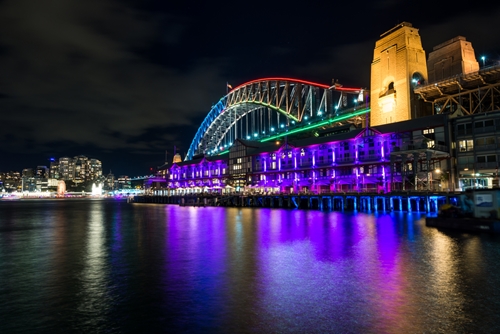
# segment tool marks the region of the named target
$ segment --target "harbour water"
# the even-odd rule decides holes
[[[487,234],[470,234],[425,227],[424,215],[399,212],[370,214],[258,208],[184,207],[173,205],[135,204],[110,200],[31,200],[0,203],[0,333],[46,333],[91,332],[124,333],[142,332],[155,333],[422,333],[500,333],[500,237]]]

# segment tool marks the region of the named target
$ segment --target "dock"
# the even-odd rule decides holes
[[[203,194],[176,195],[168,196],[164,195],[134,196],[128,200],[132,203],[176,204],[183,206],[208,206],[241,207],[277,208],[298,209],[306,209],[336,211],[388,212],[397,211],[432,213],[437,213],[440,206],[446,203],[457,205],[461,193],[400,192],[394,192],[389,194],[369,193],[340,193],[318,194],[239,194],[225,195]]]

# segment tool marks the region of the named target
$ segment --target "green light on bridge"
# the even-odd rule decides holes
[[[370,108],[369,108],[345,115],[340,116],[333,118],[314,124],[299,128],[291,130],[287,132],[268,137],[260,140],[260,142],[265,142],[277,139],[289,135],[309,130],[322,126],[337,122],[344,120],[370,112]]]

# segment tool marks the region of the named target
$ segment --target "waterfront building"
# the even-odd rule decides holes
[[[464,189],[490,188],[499,187],[498,169],[500,158],[500,111],[481,113],[452,119],[452,127],[454,135],[454,141],[453,155],[456,160],[457,164],[458,181],[457,188]]]
[[[115,182],[115,189],[119,190],[123,190],[132,189],[132,183],[129,177],[124,175],[122,175],[117,178]]]
[[[195,156],[192,160],[186,161],[174,162],[170,169],[169,178],[167,186],[171,194],[181,194],[192,193],[211,192],[224,193],[234,191],[233,187],[227,182],[229,177],[227,156]]]

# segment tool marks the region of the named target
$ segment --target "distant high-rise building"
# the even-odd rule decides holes
[[[51,161],[50,166],[50,178],[54,179],[58,179],[60,178],[59,163],[58,161]]]
[[[96,159],[91,159],[87,161],[89,162],[88,163],[89,179],[94,180],[95,180],[99,179],[102,175],[102,164],[100,160]]]
[[[27,168],[22,170],[22,179],[21,190],[24,191],[35,191],[36,187],[35,177],[35,173],[32,168]]]
[[[115,178],[114,174],[111,173],[111,170],[110,172],[106,177],[104,187],[104,189],[109,190],[114,190],[115,188]]]
[[[45,178],[45,179],[49,178],[50,173],[49,172],[49,168],[46,166],[37,166],[36,170],[35,171],[35,177],[40,178]]]
[[[61,179],[67,181],[73,181],[76,183],[80,183],[97,180],[102,176],[102,162],[99,160],[94,158],[90,159],[82,154],[73,158],[65,157],[61,157],[58,162],[51,162],[50,172],[51,178]]]
[[[76,183],[82,183],[89,179],[89,173],[88,164],[89,162],[87,157],[82,155],[80,155],[75,157],[74,158],[73,160],[75,173],[74,174],[75,176],[73,181]]]
[[[26,168],[22,170],[22,177],[34,177],[34,172],[32,168]]]
[[[6,191],[7,192],[11,192],[16,190],[21,189],[22,179],[21,175],[19,172],[15,172],[11,171],[11,172],[0,173],[0,183],[2,183],[0,187],[2,189]]]
[[[61,157],[59,160],[59,178],[65,180],[65,181],[72,180],[75,178],[75,169],[73,159],[68,157]]]

